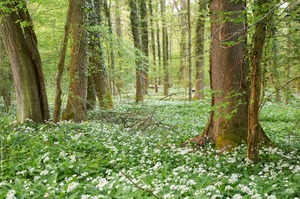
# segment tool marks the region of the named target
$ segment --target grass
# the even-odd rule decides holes
[[[98,198],[188,198],[192,199],[221,198],[300,198],[300,176],[299,111],[295,111],[299,104],[295,103],[284,107],[280,104],[268,103],[263,107],[261,117],[262,125],[271,139],[278,147],[268,147],[261,150],[261,161],[257,164],[252,164],[245,160],[246,146],[242,145],[235,150],[225,155],[221,155],[210,146],[203,148],[181,147],[181,143],[189,138],[199,134],[204,127],[210,110],[208,102],[200,103],[196,102],[147,100],[142,106],[127,102],[118,103],[117,107],[109,112],[95,111],[89,114],[91,121],[79,124],[68,122],[62,122],[56,125],[52,124],[37,125],[30,122],[20,125],[13,123],[13,117],[8,114],[0,117],[1,158],[0,165],[0,198]]]

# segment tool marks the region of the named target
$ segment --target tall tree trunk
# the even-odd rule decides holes
[[[26,7],[26,1],[14,1],[3,4],[8,12],[0,11],[1,18],[0,31],[3,42],[11,63],[12,70],[16,94],[17,104],[17,122],[25,122],[27,118],[33,120],[31,121],[42,123],[50,119],[47,97],[44,76],[42,70],[42,64],[39,52],[37,46],[37,40],[29,13]],[[22,22],[26,22],[27,26],[20,26]]]
[[[168,36],[166,23],[165,14],[165,4],[166,4],[165,0],[161,0],[161,5],[162,23],[162,44],[163,68],[163,74],[164,76],[163,81],[164,79],[163,85],[164,95],[168,97],[170,84],[169,81],[169,75],[168,56]]]
[[[99,31],[99,27],[101,26],[101,8],[105,4],[100,0],[90,1],[90,5],[92,5],[92,9],[89,13],[89,27],[90,25],[89,34],[90,38],[89,47],[90,52],[89,61],[90,65],[89,66],[90,71],[93,77],[95,88],[97,95],[100,108],[104,109],[108,109],[113,107],[113,103],[111,94],[109,89],[109,85],[107,69],[105,63],[105,59],[104,52],[101,41],[101,35]]]
[[[131,26],[134,43],[135,48],[138,50],[141,50],[142,48],[139,30],[139,19],[137,5],[137,1],[135,0],[130,0],[130,16]],[[143,66],[140,58],[139,57],[138,52],[136,51],[135,61],[136,63],[136,95],[135,100],[137,103],[142,102],[143,102]]]
[[[159,20],[156,20],[156,35],[157,49],[158,65],[157,72],[158,70],[158,85],[161,85],[162,81],[162,69],[161,71],[162,65],[162,55],[161,44],[160,29],[161,31],[160,27]],[[158,6],[157,11],[157,13],[160,13],[159,8]]]
[[[249,67],[246,60],[244,61],[246,50],[246,13],[245,11],[246,5],[245,1],[237,1],[225,0],[221,2],[218,0],[213,0],[210,2],[211,20],[211,37],[212,39],[210,57],[210,75],[211,87],[213,94],[211,103],[214,108],[211,112],[208,123],[202,135],[191,140],[202,144],[207,138],[216,144],[216,148],[225,151],[238,146],[243,142],[247,142],[248,116],[248,106],[249,82],[246,80],[248,75]]]
[[[61,119],[68,120],[72,120],[78,122],[87,120],[86,107],[87,80],[87,36],[85,28],[85,15],[84,8],[86,1],[84,0],[72,0],[72,15],[70,23],[71,25],[71,31],[72,39],[71,54],[70,67],[69,71],[70,75],[69,94],[67,104]]]
[[[251,87],[249,108],[249,112],[248,121],[249,119],[248,128],[248,143],[247,158],[255,162],[259,161],[259,135],[264,133],[259,123],[259,111],[260,103],[261,81],[261,63],[263,52],[263,48],[266,36],[266,28],[269,22],[270,18],[270,13],[268,16],[270,0],[258,0],[254,6],[256,13],[253,14],[262,18],[256,22],[254,35],[253,36],[252,47],[250,52],[250,56],[251,82]]]
[[[111,15],[110,6],[109,2],[106,0],[105,0],[104,5],[105,14],[107,19],[107,23],[109,30],[110,35],[109,39],[109,43],[110,65],[109,81],[110,89],[113,95],[116,95],[115,77],[115,55],[113,37],[113,31]]]
[[[57,67],[57,72],[55,78],[55,91],[54,106],[54,110],[52,118],[53,123],[55,123],[59,122],[60,118],[62,100],[61,97],[62,94],[61,83],[63,72],[65,65],[65,60],[68,42],[69,35],[70,31],[70,25],[72,10],[72,0],[69,0],[68,8],[64,30],[64,36],[62,41],[61,42],[61,47],[60,51],[59,60]]]
[[[149,80],[148,82],[149,63],[148,59],[149,53],[149,47],[148,28],[148,24],[147,9],[146,0],[141,0],[140,3],[141,22],[140,26],[141,28],[141,40],[142,50],[144,54],[145,58],[143,62],[144,62],[143,66],[143,92],[144,94],[148,94]]]
[[[188,19],[187,14],[188,16],[187,5],[186,0],[182,0],[180,1],[181,9],[177,8],[179,10],[177,10],[180,14],[181,29],[180,42],[180,63],[179,74],[178,76],[179,80],[183,81],[184,85],[185,89],[186,88],[186,84],[188,72],[187,73],[188,57],[188,40],[187,36],[188,32]]]
[[[207,2],[202,0],[198,0],[198,11],[197,15],[196,34],[196,45],[195,49],[196,57],[196,64],[195,62],[196,68],[196,75],[195,90],[194,99],[203,99],[204,97],[204,46],[204,39],[205,21],[206,3]]]
[[[158,93],[158,86],[157,69],[156,51],[155,38],[155,31],[153,17],[154,17],[153,12],[152,0],[149,0],[149,4],[150,20],[150,28],[151,42],[151,46],[153,62],[154,81],[155,93]]]
[[[188,97],[189,101],[192,101],[192,58],[191,54],[192,50],[191,37],[191,11],[190,0],[187,0],[187,6],[188,24],[188,78],[189,82],[188,87],[189,93]]]
[[[120,60],[122,60],[122,54],[120,50],[118,49],[117,49],[118,61],[118,62],[116,65],[117,68],[114,69],[114,71],[112,71],[113,75],[113,86],[114,84],[113,90],[113,94],[116,95],[117,95],[117,90],[121,98],[121,89],[122,81],[120,75],[117,73],[119,68],[122,64]],[[115,8],[116,6],[115,17],[116,34],[119,40],[120,39],[122,38],[122,27],[121,14],[122,10],[121,8],[120,1],[119,1],[114,2],[116,3]]]

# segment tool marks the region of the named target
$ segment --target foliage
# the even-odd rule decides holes
[[[0,198],[15,198],[71,198],[218,198],[293,198],[300,197],[299,192],[300,169],[299,165],[300,157],[299,135],[299,126],[295,127],[299,113],[295,109],[299,102],[283,107],[279,104],[271,103],[266,104],[263,108],[261,117],[264,128],[273,141],[289,146],[284,148],[270,147],[261,149],[261,161],[257,164],[253,164],[245,160],[246,146],[242,145],[235,150],[225,155],[220,154],[210,146],[203,148],[196,148],[192,146],[181,147],[181,143],[187,139],[196,135],[204,128],[209,110],[209,102],[200,103],[196,102],[147,100],[144,104],[138,105],[124,101],[118,103],[116,108],[107,112],[91,112],[90,117],[95,120],[79,124],[68,122],[62,122],[56,125],[52,124],[37,125],[30,122],[21,125],[13,123],[11,117],[0,117],[0,123],[1,153]],[[124,119],[130,124],[140,123],[148,118],[152,119],[148,126],[124,126]],[[296,140],[289,143],[287,139],[293,127]],[[282,129],[283,124],[290,129]]]

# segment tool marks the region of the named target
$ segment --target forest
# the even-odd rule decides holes
[[[1,0],[0,8],[0,198],[9,199],[57,198],[92,199],[142,199],[146,198],[177,199],[244,199],[300,199],[300,0],[30,0]]]

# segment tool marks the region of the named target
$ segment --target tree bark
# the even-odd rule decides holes
[[[129,5],[130,3],[130,16],[131,26],[134,43],[134,45],[137,50],[141,50],[142,48],[139,30],[139,19],[137,5],[137,1],[135,0],[130,0]],[[136,63],[136,95],[135,99],[136,103],[143,102],[143,66],[138,54],[138,51],[136,51],[135,61]]]
[[[187,6],[188,24],[188,78],[189,82],[188,87],[189,93],[188,97],[189,101],[192,101],[192,55],[191,57],[192,48],[191,39],[192,41],[191,34],[192,30],[191,29],[191,11],[190,0],[187,0]]]
[[[89,28],[90,26],[89,33],[90,38],[89,47],[90,53],[89,60],[90,64],[89,68],[93,79],[100,107],[100,108],[105,109],[109,109],[113,107],[113,103],[111,94],[109,88],[109,84],[108,77],[107,68],[105,64],[105,59],[104,52],[101,41],[101,35],[98,29],[101,24],[101,8],[103,4],[101,0],[97,0],[89,4],[93,6],[93,10],[89,11]]]
[[[85,28],[85,11],[84,13],[85,0],[72,0],[72,15],[70,23],[71,25],[71,33],[72,39],[71,54],[70,67],[69,71],[70,75],[69,94],[67,104],[61,119],[68,120],[72,120],[78,122],[87,120],[86,107],[87,80],[87,36]]]
[[[61,96],[62,94],[61,83],[63,72],[65,65],[65,60],[68,42],[69,35],[70,31],[70,25],[72,10],[72,0],[69,0],[68,10],[67,13],[65,25],[64,30],[64,35],[63,39],[61,43],[60,55],[59,60],[57,67],[57,72],[55,78],[55,93],[54,106],[54,110],[52,118],[53,123],[55,123],[59,122],[60,118],[61,108],[62,101]]]
[[[166,23],[165,14],[165,4],[166,4],[165,0],[161,0],[161,5],[162,23],[162,49],[163,67],[163,74],[164,76],[163,81],[164,79],[163,85],[164,95],[168,97],[170,84],[169,81],[169,75],[168,56],[168,36]]]
[[[234,1],[228,0],[220,2],[219,0],[212,0],[210,4],[211,18],[211,35],[212,39],[211,46],[210,71],[211,87],[213,94],[211,103],[213,108],[210,115],[209,121],[202,135],[192,139],[200,144],[208,139],[215,143],[217,149],[224,151],[229,150],[236,147],[242,143],[247,141],[248,117],[249,82],[247,81],[247,77],[249,70],[249,66],[245,60],[246,46],[246,15],[245,10],[246,6],[245,1]],[[264,139],[266,135],[262,134],[259,138]],[[260,126],[256,128],[262,128]]]
[[[251,88],[249,108],[249,113],[248,120],[249,118],[248,129],[248,143],[247,158],[256,163],[259,159],[259,135],[264,133],[262,128],[260,127],[259,120],[260,95],[261,89],[261,63],[263,51],[263,47],[265,42],[266,34],[266,28],[270,19],[270,13],[268,16],[269,6],[270,0],[257,0],[255,7],[256,13],[253,14],[262,18],[256,23],[255,27],[255,31],[253,37],[252,46],[250,54],[251,83]]]
[[[149,19],[150,24],[150,28],[151,42],[151,46],[153,62],[154,81],[155,93],[158,93],[158,86],[157,69],[157,62],[156,53],[155,36],[155,31],[153,17],[154,17],[153,12],[152,0],[149,0],[149,5],[150,21]]]
[[[141,40],[142,50],[144,54],[145,58],[143,62],[144,62],[143,67],[143,92],[144,94],[148,94],[149,80],[148,82],[149,63],[148,59],[149,53],[149,45],[148,28],[148,24],[147,9],[146,0],[141,0],[140,3],[141,22],[140,26],[141,28]]]
[[[206,2],[202,0],[198,0],[198,8],[196,30],[196,45],[195,49],[196,57],[196,64],[195,62],[196,68],[196,75],[195,90],[194,99],[203,99],[204,97],[204,46],[204,39],[205,21],[204,17],[205,19],[206,6]]]
[[[1,21],[0,30],[4,45],[9,57],[12,69],[17,101],[17,122],[25,122],[27,118],[35,122],[42,123],[50,119],[47,97],[41,59],[37,46],[37,40],[30,15],[26,7],[26,1],[19,1],[17,2],[9,2],[3,5],[7,8],[8,12],[1,11]]]

